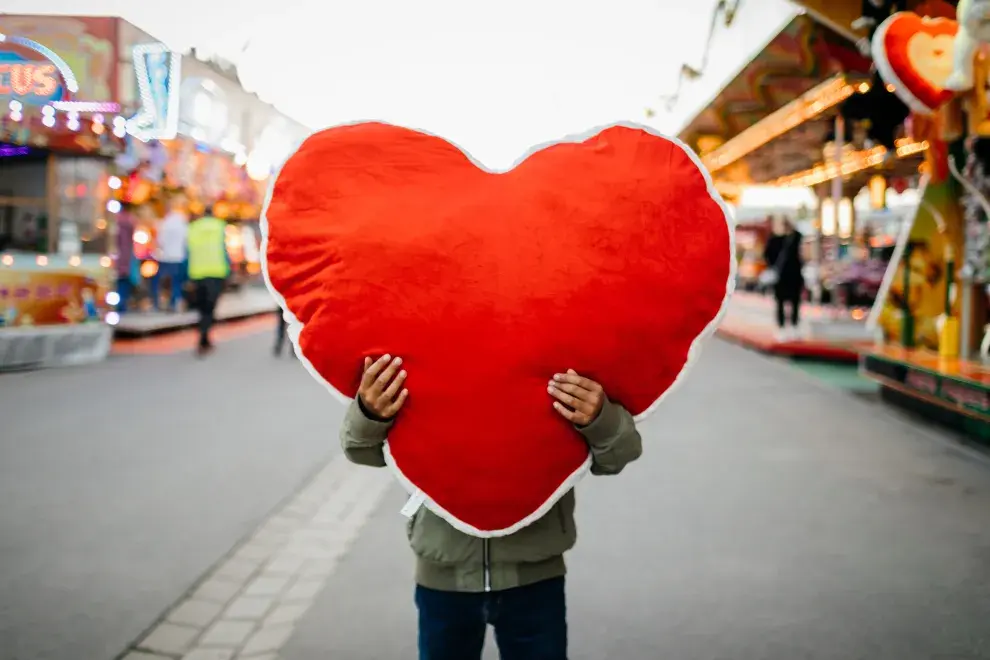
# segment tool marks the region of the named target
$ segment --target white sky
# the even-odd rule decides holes
[[[643,110],[674,88],[682,61],[700,62],[714,0],[506,0],[485,4],[472,0],[282,0],[275,2],[252,0],[0,0],[0,8],[9,13],[65,13],[122,16],[174,48],[202,47],[239,60],[244,84],[291,116],[315,128],[360,119],[383,119],[439,133],[463,147],[491,167],[507,168],[530,146],[621,119],[649,123],[666,132],[675,132],[693,108],[683,104],[674,115],[647,120]],[[722,35],[704,83],[690,95],[696,105],[702,102],[757,49],[791,9],[787,0],[742,0],[739,21]],[[236,55],[247,41],[251,44],[241,56]]]

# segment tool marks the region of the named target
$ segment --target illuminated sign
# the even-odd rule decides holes
[[[127,131],[142,141],[171,139],[176,136],[178,126],[181,55],[170,50],[163,44],[158,43],[136,46],[133,51],[133,59],[141,103],[141,110],[127,122]]]
[[[0,144],[0,158],[29,155],[30,151],[29,147],[3,144]]]
[[[78,81],[68,64],[56,53],[44,45],[30,39],[0,33],[0,97],[9,97],[25,105],[40,106],[51,106],[58,110],[69,112],[117,112],[120,105],[110,102],[77,101],[73,97],[79,90]]]
[[[0,96],[11,97],[27,105],[40,106],[70,101],[71,95],[79,90],[77,81],[68,65],[55,53],[41,44],[25,38],[0,34]]]

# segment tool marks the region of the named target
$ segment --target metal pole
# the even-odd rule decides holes
[[[834,143],[834,157],[837,170],[836,175],[831,181],[831,192],[833,211],[835,215],[835,230],[837,235],[839,231],[838,223],[840,206],[843,196],[843,183],[842,162],[844,147],[845,123],[844,117],[840,114],[836,115],[834,129],[835,134]],[[831,300],[831,307],[835,306],[836,300]],[[819,275],[821,272],[822,263],[819,263]],[[819,283],[819,292],[822,286]]]
[[[60,204],[59,189],[60,184],[57,167],[57,156],[53,153],[49,153],[46,165],[46,209],[48,217],[47,222],[47,252],[52,254],[58,250]]]
[[[961,295],[960,324],[960,344],[959,357],[967,361],[972,355],[972,308],[972,300],[974,289],[974,281],[972,269],[967,265],[961,269],[959,287],[959,295]]]
[[[812,261],[814,265],[815,281],[811,283],[811,288],[812,302],[817,305],[821,303],[821,295],[822,291],[820,283],[820,271],[822,260],[822,252],[823,202],[820,187],[815,189],[817,204],[817,221],[814,227],[815,231],[812,247]]]

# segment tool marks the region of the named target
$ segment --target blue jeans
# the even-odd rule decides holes
[[[131,277],[120,275],[117,280],[117,292],[119,296],[119,302],[116,307],[117,311],[120,313],[124,313],[128,311],[128,306],[133,289],[133,285],[130,278]]]
[[[151,281],[150,286],[150,293],[154,307],[158,309],[160,304],[159,291],[161,279],[164,277],[169,279],[170,283],[171,293],[168,308],[175,309],[183,294],[182,288],[185,281],[185,264],[182,262],[160,262],[158,271]]]
[[[488,623],[494,627],[495,637],[501,660],[567,660],[567,638],[565,580],[561,577],[505,591],[485,593],[443,592],[416,586],[415,599],[419,614],[419,660],[480,660]]]

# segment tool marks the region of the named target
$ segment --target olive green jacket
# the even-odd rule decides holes
[[[410,518],[407,530],[410,544],[417,557],[416,580],[422,586],[438,590],[470,592],[497,591],[525,585],[563,575],[565,571],[563,555],[576,542],[575,499],[573,489],[563,496],[546,515],[532,524],[509,536],[481,540],[459,531],[424,506]],[[577,429],[588,443],[592,456],[591,473],[597,475],[617,475],[629,463],[637,459],[642,453],[641,438],[628,411],[617,404],[607,401],[598,418],[588,426]],[[391,423],[369,419],[356,399],[346,413],[340,434],[343,450],[349,461],[366,466],[382,467],[386,465],[383,449]]]

